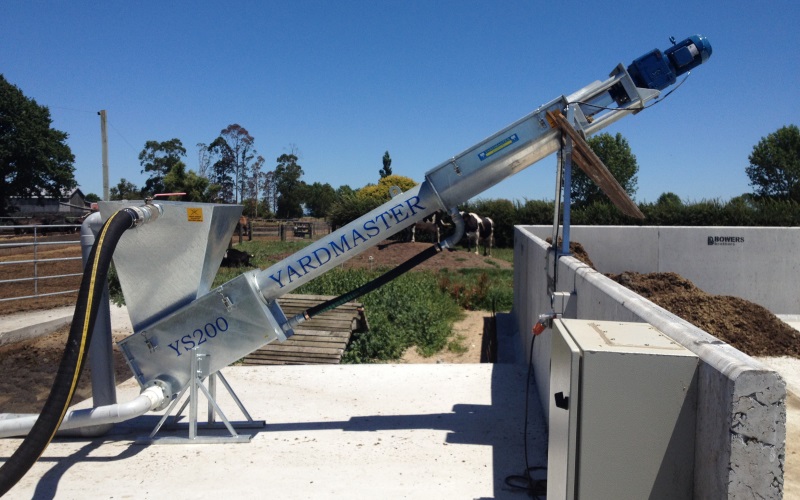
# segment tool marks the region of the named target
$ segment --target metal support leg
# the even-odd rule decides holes
[[[197,353],[196,348],[190,351],[190,382],[170,405],[162,418],[148,437],[138,439],[135,443],[140,444],[242,443],[250,442],[252,435],[237,434],[236,429],[256,429],[265,427],[265,421],[254,421],[232,389],[230,385],[220,372],[207,376],[205,375],[208,355]],[[216,401],[216,380],[217,376],[247,420],[245,421],[230,422]],[[228,431],[228,435],[220,436],[198,435],[198,399],[200,392],[206,397],[208,404],[207,414],[208,422],[200,426],[204,431],[225,429]],[[175,415],[172,423],[166,429],[175,430],[188,430],[188,437],[171,436],[155,437],[172,413],[177,404],[186,393],[188,389],[189,395]],[[181,424],[176,422],[188,405],[189,409],[189,419],[187,423]],[[215,422],[217,414],[222,422]],[[208,389],[204,384],[204,380],[208,380]]]

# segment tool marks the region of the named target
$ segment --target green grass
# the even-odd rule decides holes
[[[468,347],[465,343],[466,339],[465,335],[457,334],[448,342],[447,347],[448,351],[452,352],[456,354],[463,354],[468,351]]]
[[[353,363],[397,360],[410,346],[416,346],[422,355],[429,356],[445,348],[452,333],[452,325],[463,313],[453,298],[438,287],[436,274],[429,272],[412,272],[401,276],[388,284],[357,299],[364,304],[371,330],[362,334],[354,334],[349,347],[343,358],[343,362]],[[359,269],[349,270],[335,269],[298,288],[298,293],[337,295],[344,293],[377,277],[379,273]]]
[[[492,248],[492,254],[491,258],[512,263],[513,265],[513,261],[514,249],[512,248]]]
[[[289,242],[271,241],[246,241],[239,245],[236,245],[236,249],[246,252],[252,255],[251,261],[252,267],[248,268],[244,267],[234,268],[220,268],[213,283],[212,288],[220,285],[238,276],[249,269],[259,268],[264,269],[278,262],[287,256],[293,254],[313,242],[308,240],[306,241]]]

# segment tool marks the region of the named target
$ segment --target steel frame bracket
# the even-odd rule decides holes
[[[209,355],[201,353],[195,348],[190,351],[190,382],[171,403],[161,419],[149,436],[137,439],[134,444],[208,444],[231,443],[250,443],[253,434],[239,434],[235,429],[263,429],[266,425],[265,421],[254,421],[220,370],[207,376]],[[247,420],[230,422],[216,401],[216,383],[218,378]],[[177,405],[189,389],[189,394],[164,430],[188,431],[188,436],[155,436],[167,421]],[[198,423],[198,404],[200,391],[208,401],[207,422]],[[216,431],[227,428],[228,435],[198,435],[198,425],[204,431]],[[187,406],[189,406],[189,421],[184,423],[178,422]],[[221,422],[216,422],[216,415],[220,418]]]

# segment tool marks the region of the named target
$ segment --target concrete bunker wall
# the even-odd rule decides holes
[[[557,262],[558,291],[570,293],[570,304],[563,316],[575,318],[649,323],[699,356],[701,361],[698,380],[698,392],[694,494],[696,498],[782,498],[786,426],[785,383],[778,374],[757,361],[609,279],[572,257],[563,257]],[[515,266],[513,319],[517,324],[519,361],[527,357],[532,339],[530,332],[539,314],[552,310],[547,288],[548,265],[553,270],[552,260],[548,261],[549,245],[541,238],[548,236],[551,228],[516,226],[515,231]],[[615,228],[597,228],[602,237],[599,243],[573,228],[571,239],[582,242],[597,266],[607,272],[637,271],[655,272],[660,258],[673,263],[679,258],[666,259],[668,252],[661,252],[659,240],[663,238],[692,240],[689,236],[673,236],[663,228],[627,228],[614,235]],[[533,352],[533,363],[537,387],[544,413],[548,413],[551,331],[547,330],[535,340]],[[716,228],[684,228],[698,234],[723,234]],[[726,279],[731,282],[742,279],[728,274]],[[606,270],[609,261],[619,267]],[[674,267],[668,270],[684,274],[681,269]],[[731,259],[731,266],[738,266],[738,259]],[[745,242],[751,237],[745,233]],[[722,293],[737,294],[730,290]]]
[[[800,259],[792,258],[800,247],[800,228],[766,227],[701,227],[571,226],[571,240],[582,244],[598,269],[605,273],[618,273],[633,271],[642,273],[673,272],[680,274],[708,293],[737,296],[758,304],[779,315],[800,314],[800,280],[791,277],[800,278]],[[542,239],[551,236],[552,226],[525,226],[531,233]]]

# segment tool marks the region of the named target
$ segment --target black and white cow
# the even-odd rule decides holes
[[[465,224],[465,232],[467,240],[468,251],[471,251],[473,243],[475,247],[475,254],[479,254],[478,248],[481,242],[483,242],[484,256],[491,255],[491,250],[493,243],[493,235],[494,225],[492,220],[488,217],[482,217],[474,213],[468,213],[460,212]]]

